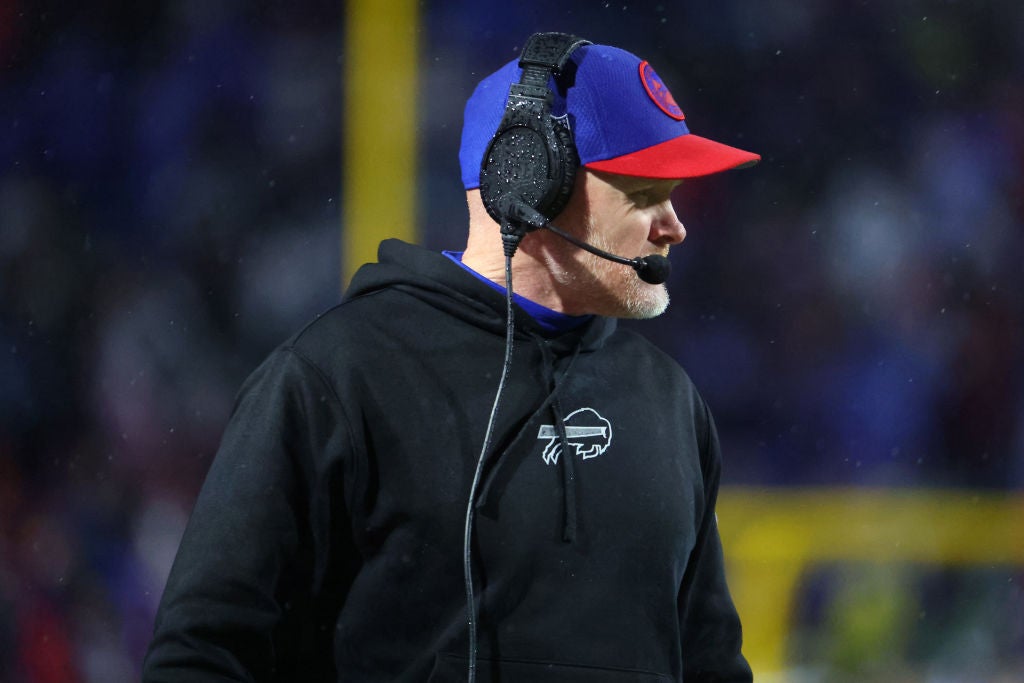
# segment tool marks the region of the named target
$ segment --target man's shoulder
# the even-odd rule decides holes
[[[375,293],[365,298],[343,301],[317,315],[291,336],[283,345],[317,365],[326,366],[328,359],[337,358],[339,354],[348,355],[355,353],[366,344],[367,337],[372,337],[374,327],[379,327],[383,314],[387,307],[379,305],[381,301],[372,304],[369,299],[378,297],[387,298],[386,290],[382,290],[379,295]]]
[[[607,341],[606,348],[612,355],[616,363],[628,364],[630,373],[637,378],[643,378],[653,386],[682,390],[697,397],[699,392],[687,371],[678,359],[637,331],[620,326]]]
[[[289,338],[283,345],[318,366],[326,370],[349,364],[357,364],[378,356],[397,338],[423,332],[442,323],[429,307],[424,306],[398,288],[386,287],[351,298],[347,298],[316,316]]]
[[[659,346],[637,331],[619,326],[607,341],[611,350],[620,353],[625,353],[631,356],[656,365],[668,372],[686,374],[680,362]]]

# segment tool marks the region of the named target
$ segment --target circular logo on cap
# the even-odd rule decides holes
[[[639,75],[647,93],[657,106],[666,114],[675,120],[685,120],[684,113],[674,99],[667,87],[648,62],[644,59],[639,66]]]

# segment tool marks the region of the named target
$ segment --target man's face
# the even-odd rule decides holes
[[[669,246],[683,242],[686,232],[671,203],[671,193],[682,181],[632,177],[592,171],[580,168],[569,206],[552,222],[600,249],[629,258],[658,254],[667,255]],[[569,249],[559,260],[565,266],[554,271],[561,284],[570,285],[580,294],[573,313],[589,313],[622,318],[650,318],[661,314],[668,307],[669,297],[665,284],[653,285],[643,282],[632,268],[603,259],[566,244]]]

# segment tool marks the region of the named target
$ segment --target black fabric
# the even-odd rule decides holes
[[[467,646],[462,566],[462,517],[504,351],[503,297],[441,255],[390,240],[381,246],[380,262],[360,269],[345,300],[275,351],[246,382],[191,517],[163,597],[142,680],[150,683],[221,681],[458,681]],[[495,446],[478,499],[474,550],[480,634],[481,681],[557,680],[735,682],[752,680],[740,650],[740,625],[725,584],[721,549],[713,512],[721,467],[713,421],[695,388],[677,364],[637,335],[617,329],[614,320],[597,317],[576,331],[550,336],[517,309],[517,336],[511,378],[495,430]],[[545,460],[553,440],[567,469]]]

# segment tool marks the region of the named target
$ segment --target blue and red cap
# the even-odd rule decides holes
[[[684,113],[649,63],[622,49],[603,45],[584,45],[574,50],[571,59],[577,65],[573,82],[563,89],[549,83],[555,94],[551,113],[556,116],[567,115],[582,167],[630,176],[671,179],[692,178],[752,165],[761,159],[759,155],[692,134],[686,125]],[[479,187],[480,170],[485,152],[504,115],[510,85],[519,82],[521,71],[517,58],[482,80],[466,103],[460,153],[463,184],[467,190]]]

